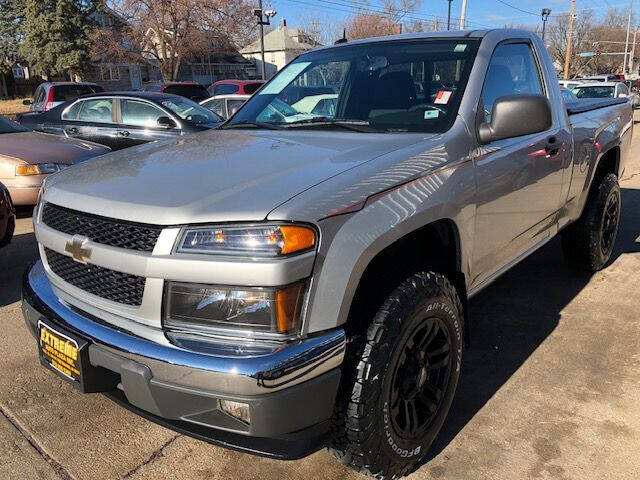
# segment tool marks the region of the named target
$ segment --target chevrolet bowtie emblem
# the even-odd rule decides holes
[[[80,263],[86,264],[91,257],[92,252],[90,248],[82,246],[89,240],[86,237],[78,235],[74,235],[72,239],[66,243],[65,247],[65,251],[71,254],[74,260]]]

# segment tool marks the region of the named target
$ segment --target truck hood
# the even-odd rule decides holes
[[[295,195],[327,179],[391,151],[410,145],[425,138],[424,134],[387,134],[328,131],[262,131],[214,130],[164,143],[153,143],[108,154],[93,161],[71,167],[49,179],[45,185],[44,199],[48,202],[89,213],[132,221],[165,225],[211,222],[257,221],[265,219],[269,212]]]
[[[0,157],[6,157],[23,161],[30,164],[47,163],[54,163],[70,165],[109,152],[109,148],[90,142],[64,137],[35,132],[20,132],[0,134]]]

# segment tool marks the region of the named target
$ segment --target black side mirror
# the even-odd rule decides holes
[[[493,141],[536,133],[550,129],[552,125],[552,112],[549,100],[544,95],[510,95],[497,98],[493,106],[490,124],[483,121],[478,130],[478,137],[481,144],[486,144]]]
[[[175,121],[170,118],[166,116],[162,116],[158,118],[157,123],[158,126],[168,128],[174,128],[177,126]]]
[[[26,106],[32,105],[33,103],[34,102],[30,99],[26,99],[22,101],[22,104]]]

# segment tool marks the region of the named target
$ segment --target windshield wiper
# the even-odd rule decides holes
[[[326,117],[317,117],[317,118],[301,120],[289,123],[283,125],[283,128],[298,128],[321,127],[338,127],[353,131],[365,133],[382,132],[385,130],[378,129],[371,127],[369,121],[357,120],[346,120],[334,119]]]
[[[238,123],[225,124],[220,127],[224,129],[237,128],[262,128],[272,130],[280,130],[283,128],[278,125],[261,122],[246,121],[236,122]]]

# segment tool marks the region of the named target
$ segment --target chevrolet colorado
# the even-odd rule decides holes
[[[631,104],[622,99],[563,102],[552,63],[537,35],[517,29],[399,35],[351,42],[303,53],[260,89],[221,129],[113,153],[53,175],[44,184],[33,220],[41,258],[25,275],[23,283],[23,315],[38,344],[40,363],[85,392],[102,392],[127,408],[172,429],[218,445],[282,459],[299,458],[327,445],[343,463],[377,478],[398,478],[421,465],[450,408],[460,375],[464,347],[470,343],[467,301],[507,270],[560,233],[566,259],[571,266],[592,271],[606,267],[613,249],[622,206],[618,180],[624,171],[633,129]],[[301,114],[291,105],[319,94],[323,112]]]

